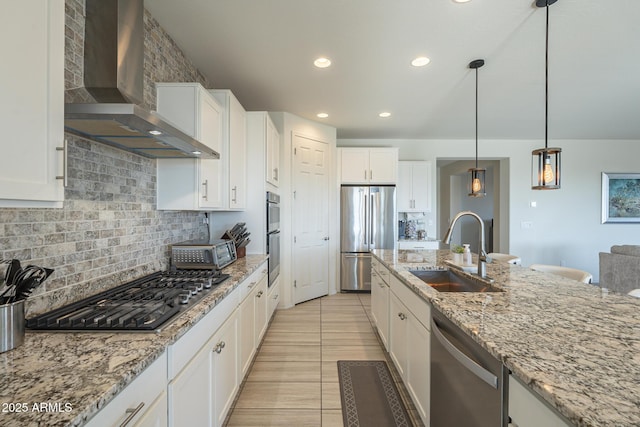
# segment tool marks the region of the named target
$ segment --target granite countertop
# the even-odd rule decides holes
[[[495,280],[494,285],[505,291],[490,293],[439,293],[407,271],[411,269],[445,267],[450,256],[447,250],[398,251],[388,250],[376,250],[372,253],[399,278],[419,295],[448,317],[494,356],[502,361],[512,373],[576,426],[640,426],[640,300],[629,296],[602,292],[599,287],[505,263],[487,263],[487,275]]]
[[[159,332],[112,333],[108,332],[34,332],[27,330],[24,343],[16,349],[0,354],[0,425],[22,427],[35,425],[58,426],[77,426],[83,424],[122,390],[171,345],[209,312],[267,259],[267,255],[248,255],[222,270],[232,276],[188,310],[181,313]],[[50,412],[38,412],[34,410],[34,404],[46,403],[54,409]]]

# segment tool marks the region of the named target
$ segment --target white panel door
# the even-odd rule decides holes
[[[294,249],[293,254],[294,302],[298,303],[329,294],[328,293],[329,251],[329,207],[329,147],[326,143],[294,134],[293,138],[294,154],[293,158],[294,165],[293,188],[294,193],[293,210]]]

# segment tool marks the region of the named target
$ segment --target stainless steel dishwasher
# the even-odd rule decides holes
[[[508,422],[507,407],[507,370],[501,362],[492,356],[457,326],[434,308],[432,308],[431,335],[431,356],[430,427],[506,427]]]

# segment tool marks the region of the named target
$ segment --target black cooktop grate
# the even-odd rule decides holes
[[[27,328],[37,330],[112,331],[154,331],[178,313],[191,307],[230,276],[226,274],[222,274],[218,271],[194,270],[178,270],[166,272],[157,272],[93,296],[26,320]]]

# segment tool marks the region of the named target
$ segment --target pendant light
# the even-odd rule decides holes
[[[485,186],[485,181],[486,169],[482,169],[478,168],[478,69],[484,65],[484,60],[478,59],[473,61],[469,64],[469,68],[475,69],[476,84],[475,99],[475,146],[476,150],[475,159],[475,168],[468,169],[469,175],[470,190],[468,195],[471,197],[482,197],[486,195]]]
[[[536,7],[546,7],[546,34],[545,57],[545,147],[532,151],[532,190],[560,189],[561,152],[561,148],[548,148],[548,62],[549,40],[549,6],[555,3],[558,0],[536,0]]]

